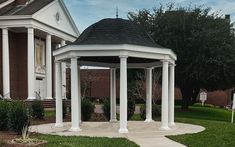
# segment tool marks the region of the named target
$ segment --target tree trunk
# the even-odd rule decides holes
[[[190,88],[187,86],[189,85],[180,87],[182,95],[182,107],[180,107],[184,110],[188,110],[188,108],[190,104],[193,93],[193,92],[192,88]]]
[[[197,97],[200,91],[200,88],[196,87],[195,89],[194,87],[192,98],[192,102],[193,104],[197,102]]]

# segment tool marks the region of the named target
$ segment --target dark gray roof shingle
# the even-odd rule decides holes
[[[35,0],[30,3],[26,5],[19,5],[14,2],[0,9],[0,16],[15,15],[31,15],[35,13],[50,3],[54,1],[55,0]]]
[[[131,21],[123,19],[117,18],[116,19],[108,18],[109,19],[104,19],[94,24],[87,28],[73,44],[77,45],[81,45],[102,44],[129,44],[145,46],[156,47],[161,47],[161,46],[155,43],[155,42],[147,32],[139,25]]]

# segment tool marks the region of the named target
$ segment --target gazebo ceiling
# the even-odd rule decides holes
[[[103,44],[101,45],[110,44],[116,44],[129,44],[145,46],[154,47],[161,47],[161,46],[155,43],[155,42],[147,32],[139,25],[131,21],[123,19],[117,18],[111,19],[113,18],[106,18],[108,19],[103,19],[87,28],[73,44],[76,45],[86,45]]]
[[[82,61],[97,62],[106,63],[120,63],[120,58],[118,57],[112,56],[114,57],[82,57],[77,60]],[[150,63],[160,61],[158,60],[150,59],[146,59],[140,58],[129,57],[127,60],[127,63]]]

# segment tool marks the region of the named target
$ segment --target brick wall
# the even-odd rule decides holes
[[[110,74],[108,69],[102,70],[93,69],[91,70],[81,70],[81,77],[83,84],[87,77],[88,79],[90,75],[91,76],[94,76],[98,78],[92,82],[91,83],[91,87],[88,91],[87,96],[89,97],[100,98],[109,97],[110,93],[110,79],[109,74]],[[231,90],[227,90],[223,91],[220,91],[208,92],[208,100],[204,103],[220,106],[224,106],[228,105],[231,101],[230,99],[231,95]],[[71,70],[67,69],[67,94],[70,95],[70,71]],[[180,89],[176,88],[175,91],[175,98],[176,100],[180,100],[182,99],[182,95]],[[157,86],[157,88],[155,91],[156,95],[152,96],[155,97],[159,97],[160,99],[159,95],[161,95],[161,86]],[[117,97],[119,97],[119,81],[117,76]],[[144,92],[143,92],[144,94],[146,93]]]

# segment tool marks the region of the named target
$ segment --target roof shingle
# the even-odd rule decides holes
[[[30,3],[26,5],[19,5],[14,2],[0,9],[0,16],[17,15],[31,15],[35,13],[50,3],[54,1],[55,0],[35,0]]]
[[[87,28],[73,44],[77,45],[81,45],[102,44],[129,44],[146,46],[155,47],[161,47],[160,45],[156,44],[154,40],[151,37],[140,25],[136,24],[133,22],[128,20],[117,18],[116,19],[108,18],[109,19],[104,19],[94,24]]]

